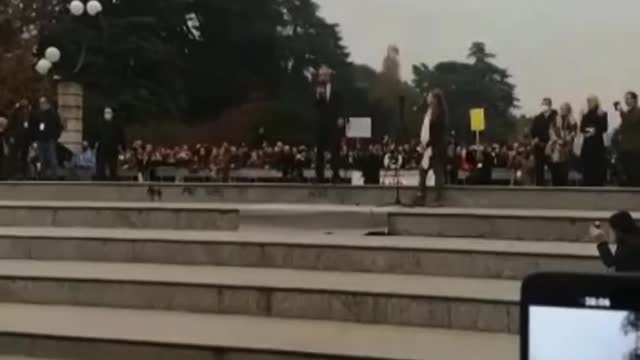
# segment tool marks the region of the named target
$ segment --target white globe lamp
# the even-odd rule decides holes
[[[70,12],[75,16],[79,16],[83,14],[85,10],[85,7],[83,2],[79,0],[74,0],[70,3],[69,8]]]
[[[96,0],[91,0],[87,3],[86,7],[87,13],[92,16],[94,16],[98,14],[103,10],[102,6],[100,2]]]
[[[38,73],[42,75],[46,75],[49,72],[53,65],[49,60],[45,59],[40,59],[37,63],[35,67],[35,69]]]
[[[59,60],[60,62],[61,54],[60,50],[55,47],[48,47],[45,52],[45,59],[52,63],[57,63]]]

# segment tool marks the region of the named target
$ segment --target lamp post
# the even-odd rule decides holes
[[[80,0],[74,0],[69,3],[68,9],[71,15],[78,17],[82,16],[86,13],[90,16],[96,16],[102,12],[103,8],[101,3],[97,0],[89,0],[86,4]],[[45,50],[44,57],[38,60],[34,69],[41,75],[47,75],[54,65],[60,61],[62,54],[58,48],[51,46]],[[74,73],[78,71],[81,68],[86,56],[87,46],[86,38],[83,42],[81,52],[76,66],[74,69]]]
[[[60,142],[75,152],[80,150],[83,138],[83,88],[81,84],[71,81],[60,81],[57,85],[57,91],[58,109],[64,125],[64,129]],[[95,17],[101,13],[103,9],[102,4],[97,0],[82,1],[80,0],[72,0],[68,6],[69,13],[75,18],[79,18],[85,16]],[[55,46],[50,46],[44,52],[44,56],[36,62],[35,69],[40,75],[47,76],[55,66],[63,58],[64,54]],[[82,67],[86,59],[88,43],[87,38],[84,34],[79,34],[83,36],[80,54],[72,73],[77,73]],[[54,74],[53,79],[61,79]]]

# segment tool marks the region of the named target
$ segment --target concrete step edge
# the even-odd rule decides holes
[[[284,229],[254,229],[235,232],[223,231],[173,230],[119,229],[27,227],[0,227],[0,239],[51,240],[106,241],[138,241],[197,244],[265,245],[357,249],[452,252],[471,253],[482,253],[560,257],[597,258],[596,245],[589,243],[565,242],[549,242],[514,240],[497,240],[474,238],[421,237],[415,236],[367,236],[361,231],[331,231],[323,232],[299,231]]]
[[[252,350],[355,357],[372,357],[388,359],[425,359],[435,357],[445,359],[510,360],[517,357],[518,341],[516,336],[509,335],[384,325],[367,325],[315,320],[296,320],[224,315],[210,315],[160,311],[113,309],[82,307],[0,304],[0,333],[65,338],[103,340],[109,341]]]
[[[463,278],[416,275],[362,273],[319,271],[288,269],[171,265],[124,263],[108,263],[64,261],[0,260],[0,278],[11,279],[25,279],[112,282],[161,284],[196,286],[235,287],[312,292],[338,292],[342,293],[455,299],[462,300],[474,300],[514,304],[519,301],[520,281],[477,278]]]
[[[225,204],[207,203],[182,203],[178,202],[174,203],[158,202],[107,202],[85,201],[0,201],[0,208],[21,208],[44,209],[100,209],[119,210],[162,210],[201,211],[238,212],[237,208]]]

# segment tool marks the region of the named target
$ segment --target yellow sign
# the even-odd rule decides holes
[[[470,110],[471,128],[472,131],[477,132],[484,131],[486,127],[485,117],[485,113],[484,108],[478,108]]]

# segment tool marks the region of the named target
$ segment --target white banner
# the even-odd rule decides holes
[[[372,134],[372,122],[371,118],[359,117],[361,118],[350,118],[347,125],[346,130],[346,134],[348,138],[371,138]]]

